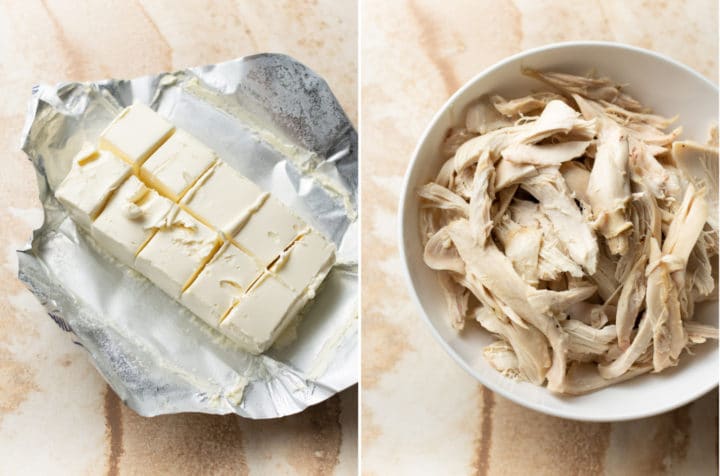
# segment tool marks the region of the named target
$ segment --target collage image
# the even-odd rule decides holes
[[[0,148],[6,161],[0,179],[0,241],[5,249],[0,276],[0,475],[254,475],[703,476],[720,474],[718,385],[720,381],[718,286],[720,239],[718,144],[719,11],[717,1],[403,0],[138,0],[123,2],[92,0],[0,1]]]

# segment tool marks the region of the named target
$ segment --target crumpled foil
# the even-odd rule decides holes
[[[271,418],[295,413],[324,400],[358,381],[358,317],[357,134],[324,80],[302,64],[284,55],[262,54],[218,64],[130,80],[109,80],[87,83],[68,83],[34,88],[21,145],[35,166],[45,220],[26,249],[19,251],[19,277],[39,299],[55,322],[87,350],[99,372],[128,406],[144,416],[181,412],[234,413],[251,418]],[[184,128],[217,151],[224,160],[295,210],[301,217],[336,243],[339,259],[313,301],[303,310],[303,315],[264,355],[254,356],[244,352],[134,271],[120,264],[99,248],[89,235],[78,228],[52,195],[70,168],[72,159],[85,142],[96,143],[100,132],[122,108],[136,101],[149,104],[179,127]]]

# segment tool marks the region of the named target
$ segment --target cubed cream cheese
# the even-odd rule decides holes
[[[127,162],[137,172],[145,159],[151,155],[174,131],[174,126],[148,107],[140,103],[135,103],[122,111],[101,134],[99,141],[99,145],[101,149],[109,150]]]
[[[265,351],[313,295],[335,262],[335,246],[309,227],[288,208],[218,158],[214,152],[185,131],[178,130],[145,105],[135,104],[122,112],[102,134],[99,151],[84,152],[76,158],[68,175],[56,191],[56,195],[77,222],[89,228],[100,246],[122,262],[143,274],[155,285],[180,302],[202,319],[254,354]]]
[[[131,173],[130,167],[110,152],[96,150],[86,147],[74,158],[70,171],[55,191],[55,196],[66,209],[72,218],[81,226],[88,228],[101,210],[110,196]]]
[[[164,195],[177,202],[190,187],[218,159],[214,151],[206,146],[184,130],[177,130],[174,134],[166,141],[145,161],[140,169],[140,177],[147,183]]]
[[[133,266],[136,254],[152,235],[164,222],[169,213],[177,206],[153,190],[148,188],[134,176],[130,176],[118,189],[92,225],[92,234],[101,247],[126,265]]]
[[[219,325],[220,319],[261,274],[265,271],[258,267],[255,261],[241,250],[227,241],[198,275],[192,283],[182,294],[180,301],[198,316],[214,327]]]
[[[252,182],[240,174],[225,162],[219,161],[207,171],[187,193],[181,202],[184,206],[207,225],[214,228],[228,236],[232,236],[254,210],[264,202],[268,194],[263,192]]]
[[[269,265],[287,246],[291,244],[294,238],[307,229],[307,225],[278,200],[269,196],[262,206],[246,220],[244,224],[232,239],[239,247],[248,251],[261,262]]]
[[[335,260],[335,247],[316,231],[312,230],[293,243],[287,251],[283,252],[270,269],[282,282],[295,291],[306,291],[312,297],[316,288],[329,271]]]
[[[229,312],[220,324],[220,330],[231,338],[247,351],[256,354],[262,353],[271,346],[275,339],[289,323],[307,301],[304,295],[290,289],[281,283],[276,277],[266,274],[240,300]]]
[[[210,259],[221,243],[216,232],[199,222],[183,210],[176,208],[166,218],[164,222],[137,256],[135,260],[135,268],[168,294],[177,299],[186,285],[190,284],[192,278],[201,271],[203,265]]]

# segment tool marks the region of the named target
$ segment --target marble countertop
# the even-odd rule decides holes
[[[458,87],[482,70],[508,55],[547,43],[583,39],[620,41],[665,53],[689,65],[714,82],[718,81],[718,5],[714,0],[650,2],[615,0],[577,2],[554,0],[402,1],[365,0],[361,3],[362,35],[361,67],[363,272],[362,461],[364,475],[395,474],[561,475],[590,474],[671,474],[682,475],[715,474],[718,466],[717,439],[718,391],[672,412],[639,421],[611,424],[593,424],[558,419],[525,409],[481,387],[443,351],[409,299],[397,249],[397,206],[402,180],[414,146],[434,113]]]
[[[33,168],[19,148],[20,134],[31,89],[34,84],[136,76],[222,61],[259,52],[281,52],[293,56],[326,78],[353,122],[357,123],[357,22],[355,1],[320,0],[314,1],[184,0],[181,7],[171,0],[99,1],[30,0],[21,2],[0,2],[0,150],[4,165],[0,180],[0,286],[0,468],[0,474],[272,474],[355,474],[357,466],[357,387],[297,415],[272,421],[252,421],[233,416],[189,414],[142,418],[124,406],[96,372],[83,350],[77,346],[53,322],[16,277],[17,261],[14,250],[24,245],[41,218]]]

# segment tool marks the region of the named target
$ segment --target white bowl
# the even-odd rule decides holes
[[[600,42],[571,42],[551,45],[527,51],[508,58],[480,73],[452,96],[434,117],[419,142],[406,175],[400,205],[400,248],[411,293],[438,340],[449,354],[483,385],[519,404],[541,412],[566,418],[590,421],[616,421],[645,417],[667,411],[694,400],[718,385],[718,346],[713,340],[696,347],[694,356],[683,353],[679,366],[657,374],[650,374],[582,396],[566,397],[555,395],[544,388],[507,379],[493,369],[483,358],[482,348],[493,341],[490,335],[477,326],[469,326],[460,336],[447,322],[444,302],[434,272],[423,263],[418,221],[418,187],[435,177],[442,161],[438,152],[448,127],[462,123],[464,110],[471,101],[486,93],[498,93],[510,98],[528,93],[532,89],[547,89],[542,83],[521,74],[521,67],[584,74],[593,71],[626,85],[626,91],[661,115],[669,116],[680,115],[678,123],[684,127],[683,137],[703,142],[708,138],[709,127],[717,122],[718,88],[689,68],[667,57],[648,51],[624,45]],[[717,325],[718,306],[716,301],[697,307],[695,320]]]

